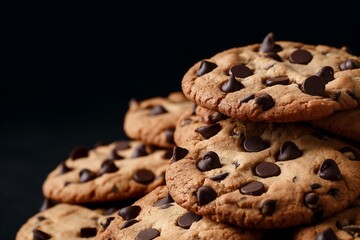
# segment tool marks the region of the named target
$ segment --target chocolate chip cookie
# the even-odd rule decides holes
[[[306,123],[276,123],[245,121],[231,118],[208,124],[204,122],[202,117],[190,113],[179,118],[179,126],[175,130],[183,133],[179,146],[175,147],[172,162],[166,172],[166,184],[176,203],[190,211],[219,222],[227,222],[244,227],[265,229],[290,227],[305,223],[314,222],[339,212],[348,206],[360,194],[360,174],[360,154],[358,149],[349,144],[323,134]]]
[[[228,49],[218,53],[211,57],[197,62],[186,72],[182,80],[182,90],[186,97],[201,106],[224,114],[231,117],[245,120],[279,122],[288,122],[312,120],[326,117],[338,110],[353,109],[357,107],[360,94],[360,58],[349,53],[343,49],[322,45],[310,45],[299,42],[285,41],[274,41],[274,36],[271,32],[262,42],[245,46]]]
[[[193,103],[186,98],[181,92],[173,92],[167,97],[155,97],[141,101],[131,100],[129,108],[125,115],[124,124],[124,131],[130,138],[141,141],[145,143],[161,147],[171,147],[175,146],[173,137],[176,122],[183,111],[193,108]]]
[[[100,145],[90,150],[81,146],[75,148],[70,154],[69,158],[57,166],[47,177],[43,185],[43,193],[45,197],[61,202],[70,203],[78,203],[101,202],[140,197],[160,185],[164,185],[164,174],[172,154],[171,150],[157,148],[155,149],[138,141],[128,141],[124,140],[112,143],[108,145]]]
[[[173,238],[186,240],[191,239],[229,239],[234,240],[238,239],[245,240],[247,239],[252,240],[260,239],[262,235],[262,231],[247,230],[221,223],[217,223],[209,219],[188,211],[176,204],[165,186],[160,186],[130,206],[122,208],[115,214],[102,219],[102,228],[99,232],[97,239],[110,239],[114,240],[127,239],[147,240],[154,239],[173,239]]]

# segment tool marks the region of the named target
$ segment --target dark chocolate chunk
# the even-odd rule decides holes
[[[243,145],[244,149],[249,152],[258,152],[263,150],[269,147],[271,145],[266,141],[264,141],[261,137],[257,136],[252,136],[245,139]]]
[[[131,226],[136,223],[139,222],[139,221],[135,219],[132,219],[125,221],[120,228],[120,229],[124,229]]]
[[[44,198],[43,202],[39,210],[39,211],[43,211],[48,209],[56,205],[57,203],[57,202],[53,200],[48,198]]]
[[[205,61],[202,61],[198,70],[197,69],[197,74],[195,75],[200,76],[201,76],[209,72],[210,72],[218,66],[214,63],[207,61],[203,60]]]
[[[282,62],[282,60],[280,56],[275,52],[269,52],[265,54],[265,57],[270,58],[279,62]]]
[[[310,185],[311,189],[311,190],[315,190],[320,188],[323,187],[319,184],[315,183]]]
[[[313,209],[317,208],[320,201],[320,196],[315,193],[310,192],[310,193],[305,194],[304,201],[306,206],[312,209]]]
[[[160,232],[156,229],[152,228],[147,228],[142,230],[136,235],[135,240],[151,240],[159,236],[160,236]]]
[[[291,63],[302,64],[307,64],[311,61],[313,57],[311,53],[308,51],[304,49],[297,49],[289,56],[289,60]]]
[[[106,230],[107,228],[110,224],[115,218],[116,217],[109,217],[105,219],[105,221],[100,223],[100,224],[103,228],[103,230]]]
[[[220,123],[216,123],[212,124],[200,127],[194,131],[200,134],[206,139],[208,139],[215,135],[220,131],[222,127],[221,127]]]
[[[319,169],[317,174],[322,178],[328,180],[340,180],[342,179],[342,175],[339,168],[337,164],[334,160],[330,159],[326,159],[321,165]]]
[[[263,194],[266,190],[264,186],[261,182],[255,181],[251,181],[253,182],[246,183],[245,185],[241,186],[240,191],[242,194],[247,195],[259,196]]]
[[[209,121],[206,123],[210,124],[218,122],[222,120],[224,120],[228,118],[229,118],[229,117],[223,114],[218,112],[216,112],[212,113],[209,117]]]
[[[231,67],[229,71],[230,76],[233,75],[235,77],[241,78],[245,78],[252,75],[253,74],[252,70],[245,65],[243,64],[239,64]]]
[[[344,231],[345,231],[351,235],[357,238],[358,237],[360,236],[360,225],[347,225],[349,226],[345,226],[341,229]]]
[[[255,166],[255,175],[256,175],[263,178],[271,177],[280,175],[281,171],[279,166],[273,163],[269,162],[262,162]]]
[[[307,94],[314,96],[323,96],[325,89],[325,82],[321,77],[317,76],[311,76],[307,78],[306,78],[303,83],[302,86],[302,91]]]
[[[160,105],[155,105],[157,106],[153,106],[150,111],[151,115],[158,115],[163,114],[168,112],[164,107]]]
[[[130,141],[126,140],[119,140],[121,141],[117,141],[116,140],[114,149],[117,150],[122,150],[129,149],[130,147]]]
[[[102,175],[106,173],[112,173],[117,171],[120,169],[114,164],[114,160],[106,160],[102,162],[101,167],[99,171],[99,174]]]
[[[335,188],[330,188],[327,193],[328,194],[334,197],[336,197],[338,193],[340,190]]]
[[[188,212],[186,213],[185,213],[181,216],[178,218],[177,223],[178,226],[185,229],[189,229],[194,221],[195,222],[196,222],[203,218],[200,216],[192,212]]]
[[[326,228],[324,231],[323,231],[317,234],[316,239],[317,240],[338,240],[338,239],[335,233],[331,227]]]
[[[60,165],[60,169],[58,175],[61,175],[68,172],[72,170],[72,169],[67,166],[65,162],[61,162]]]
[[[131,158],[136,158],[148,155],[147,151],[146,150],[146,146],[144,144],[140,144],[136,146],[133,152],[130,157]]]
[[[80,231],[80,237],[82,238],[86,238],[95,237],[97,233],[97,229],[96,228],[86,227],[85,228],[81,228]]]
[[[281,145],[278,157],[277,158],[278,161],[282,161],[295,159],[302,156],[303,152],[298,148],[296,144],[290,141],[286,141]]]
[[[260,210],[261,214],[267,216],[271,216],[274,212],[276,208],[277,201],[276,200],[268,199],[263,201],[262,201],[260,205]]]
[[[287,77],[276,77],[274,78],[270,78],[266,79],[265,84],[265,85],[269,86],[280,85],[288,85],[289,83],[289,78]]]
[[[83,146],[78,146],[76,147],[71,151],[70,156],[71,159],[74,160],[81,158],[84,158],[88,156],[89,149]]]
[[[214,181],[219,182],[225,179],[229,174],[228,172],[226,172],[210,177],[209,178]]]
[[[189,152],[187,149],[176,146],[173,149],[173,153],[172,160],[170,161],[175,162],[184,158]]]
[[[96,174],[88,169],[83,169],[79,172],[80,182],[82,183],[87,182],[96,178],[97,176]]]
[[[325,82],[326,83],[330,82],[330,81],[334,80],[334,69],[330,66],[326,66],[322,68],[314,75],[321,77]]]
[[[37,219],[38,221],[42,221],[46,219],[46,217],[42,216],[38,216]]]
[[[279,45],[275,43],[274,38],[274,34],[271,32],[266,35],[266,36],[263,40],[260,47],[259,51],[262,52],[268,53],[269,52],[277,52],[282,50],[282,47]]]
[[[151,183],[155,178],[155,174],[150,170],[146,169],[139,169],[134,173],[133,178],[136,182],[140,183],[145,184]]]
[[[216,199],[217,195],[217,194],[215,191],[215,190],[208,186],[201,186],[197,191],[196,195],[197,199],[197,202],[199,206],[202,206],[207,204],[212,201]]]
[[[167,129],[164,131],[165,137],[166,142],[170,144],[175,144],[174,139],[174,130],[176,129],[170,128],[172,129]]]
[[[122,217],[125,220],[133,219],[137,217],[139,214],[141,210],[141,207],[137,205],[134,205],[130,206],[124,207],[119,210],[118,215]]]
[[[348,70],[360,68],[360,62],[356,61],[358,60],[349,59],[351,60],[347,60],[341,63],[339,67],[341,71],[346,70]]]
[[[155,202],[154,202],[153,206],[156,207],[162,206],[162,205],[170,203],[173,203],[174,201],[169,192],[168,193],[164,198],[163,198]]]
[[[251,94],[241,99],[240,100],[239,102],[240,104],[245,103],[255,98],[255,95],[253,94]]]
[[[117,153],[117,149],[116,148],[112,150],[111,151],[109,155],[109,159],[112,160],[120,160],[125,158]]]
[[[33,234],[33,240],[45,240],[50,239],[53,237],[47,233],[44,232],[38,229],[35,228],[32,230]]]
[[[263,111],[266,111],[272,108],[275,104],[275,102],[273,98],[268,94],[264,94],[255,98],[255,103],[260,106]]]
[[[360,154],[354,149],[350,147],[342,147],[339,151],[349,158],[350,160],[359,161],[360,161]]]
[[[173,154],[173,149],[169,148],[170,149],[166,149],[164,153],[161,157],[163,159],[167,160],[171,159],[171,158]]]
[[[244,86],[241,82],[237,81],[233,74],[231,74],[228,80],[223,85],[222,83],[221,90],[224,92],[228,93],[237,91],[243,88],[244,88]]]
[[[208,151],[204,156],[202,160],[201,160],[197,163],[197,167],[201,172],[208,171],[213,169],[222,167],[222,165],[218,156],[215,152],[211,151]]]

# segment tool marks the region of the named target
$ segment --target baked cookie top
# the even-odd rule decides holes
[[[211,110],[217,111],[231,117],[245,120],[281,122],[306,121],[325,117],[340,109],[352,109],[357,107],[360,94],[360,60],[358,56],[351,55],[342,48],[341,49],[324,45],[310,45],[299,42],[285,41],[274,41],[274,36],[270,32],[262,43],[228,49],[218,53],[211,57],[197,62],[185,73],[182,82],[182,89],[185,96],[197,104]]]
[[[156,187],[164,184],[164,173],[169,164],[172,152],[171,150],[157,148],[155,149],[138,141],[132,141],[122,140],[106,145],[97,146],[90,150],[84,147],[76,147],[71,153],[68,159],[57,166],[47,177],[43,185],[43,193],[45,197],[61,202],[70,203],[85,203],[111,201],[141,197]]]
[[[260,239],[262,232],[260,231],[245,230],[238,227],[216,222],[193,213],[186,210],[175,203],[165,186],[160,186],[137,201],[132,205],[121,209],[116,213],[111,216],[102,219],[103,225],[103,229],[99,231],[97,239],[110,239],[114,240],[131,239],[143,240],[158,239],[173,239],[173,238],[186,240],[191,239],[229,239],[233,240],[237,239],[246,240],[246,239],[253,240]]]
[[[155,97],[141,101],[131,100],[129,108],[125,115],[124,124],[124,131],[130,138],[144,142],[145,144],[149,144],[161,147],[171,147],[175,146],[173,136],[175,128],[175,125],[178,119],[183,112],[192,108],[193,103],[186,98],[181,92],[172,92],[166,97]]]
[[[305,124],[297,123],[274,123],[243,121],[238,119],[230,118],[210,124],[204,123],[203,118],[189,112],[180,118],[175,134],[180,131],[179,146],[175,147],[172,162],[166,172],[166,183],[172,196],[177,203],[188,210],[220,222],[229,222],[243,227],[264,229],[290,227],[305,223],[313,222],[339,212],[349,205],[360,193],[358,186],[360,182],[360,154],[359,149],[337,139],[329,137]]]

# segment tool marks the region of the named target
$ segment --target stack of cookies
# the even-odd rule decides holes
[[[261,43],[224,50],[207,59],[200,60],[185,73],[181,83],[181,91],[169,93],[168,97],[156,97],[139,101],[131,99],[128,111],[124,117],[124,129],[130,140],[121,140],[106,145],[98,143],[91,149],[80,146],[75,148],[67,159],[49,174],[43,185],[43,193],[47,200],[41,211],[28,220],[18,231],[17,239],[136,239],[140,240],[161,239],[277,239],[356,239],[360,234],[360,151],[358,147],[360,139],[360,128],[356,121],[360,119],[360,58],[349,53],[345,49],[322,45],[309,45],[298,42],[276,41],[270,32]]]

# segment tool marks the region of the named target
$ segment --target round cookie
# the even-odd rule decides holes
[[[127,239],[165,239],[172,239],[175,237],[180,240],[196,239],[201,240],[209,239],[254,240],[260,239],[262,235],[262,231],[248,230],[242,229],[238,227],[215,222],[190,212],[181,207],[174,202],[166,187],[167,186],[160,186],[130,206],[123,208],[117,213],[109,217],[102,219],[103,230],[100,230],[97,239],[110,239],[114,240]]]
[[[172,196],[177,203],[188,210],[200,215],[211,218],[218,222],[228,222],[244,227],[265,229],[291,227],[305,223],[314,222],[339,212],[348,206],[360,194],[360,174],[360,151],[346,143],[334,138],[330,138],[306,124],[296,123],[273,123],[244,121],[230,118],[211,124],[205,124],[202,118],[189,112],[180,118],[175,134],[182,133],[179,141],[180,145],[175,147],[172,162],[166,172],[166,183]]]
[[[68,240],[83,239],[95,239],[97,232],[101,227],[98,223],[98,218],[102,217],[102,210],[98,209],[96,210],[92,210],[81,206],[62,203],[40,212],[29,218],[27,222],[23,224],[17,233],[16,240],[31,240],[36,239],[47,240],[45,239],[57,240],[70,239]]]
[[[61,202],[70,203],[78,203],[101,202],[141,197],[156,187],[164,184],[164,173],[169,164],[169,160],[172,153],[171,149],[154,149],[138,141],[128,141],[124,140],[115,142],[108,145],[100,145],[91,150],[83,147],[77,147],[71,153],[68,159],[55,168],[47,177],[43,185],[43,193],[45,197]]]
[[[273,34],[269,33],[261,44],[254,44],[222,51],[209,58],[197,62],[184,74],[182,81],[182,90],[186,97],[201,106],[224,114],[231,117],[245,120],[279,122],[307,121],[322,118],[330,115],[335,111],[343,109],[353,109],[357,107],[360,94],[360,58],[350,54],[343,49],[322,45],[310,45],[298,42],[284,41],[274,42]]]
[[[144,100],[140,102],[135,100],[131,101],[128,111],[125,115],[124,124],[124,131],[130,138],[142,141],[146,144],[149,144],[161,147],[171,147],[175,146],[173,135],[176,123],[183,111],[193,108],[193,103],[186,98],[181,92],[173,92],[168,95],[168,97],[156,97]]]

